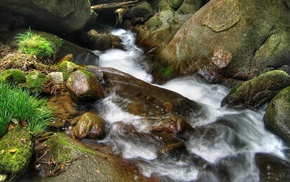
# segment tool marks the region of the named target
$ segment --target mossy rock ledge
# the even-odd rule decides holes
[[[126,162],[120,157],[112,155],[102,153],[96,150],[92,150],[86,147],[81,143],[77,140],[75,140],[63,133],[57,133],[39,146],[38,147],[39,156],[43,155],[47,148],[47,146],[50,146],[50,153],[44,156],[40,161],[46,161],[48,156],[49,157],[53,156],[57,163],[66,165],[63,172],[59,174],[45,179],[45,181],[51,182],[68,181],[72,182],[87,181],[115,181],[122,182],[139,181],[156,181],[156,180],[142,176],[136,167],[130,163]],[[45,166],[45,163],[42,163],[42,170],[50,166]],[[47,172],[54,171],[51,168],[50,171],[45,171]]]
[[[290,92],[290,87],[286,87],[288,88],[285,88],[276,95],[271,101],[268,106],[265,114],[263,119],[265,124],[266,129],[267,129],[273,133],[278,136],[288,145],[290,144]]]
[[[223,106],[227,104],[232,105],[238,105],[240,104],[257,108],[261,107],[268,103],[279,91],[288,86],[290,86],[290,76],[286,72],[279,70],[273,70],[275,71],[270,71],[256,77],[252,79],[234,87],[222,100],[221,105]]]

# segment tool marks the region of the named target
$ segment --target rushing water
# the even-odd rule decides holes
[[[107,138],[102,142],[108,143],[114,146],[116,151],[120,152],[124,158],[134,160],[138,165],[145,176],[157,175],[161,176],[164,181],[228,181],[242,182],[247,181],[259,181],[258,170],[253,159],[256,152],[262,152],[271,153],[283,157],[283,146],[281,141],[273,135],[264,129],[262,119],[264,112],[251,110],[240,107],[233,108],[225,107],[220,107],[220,103],[223,97],[228,93],[228,89],[221,85],[213,84],[207,84],[200,79],[193,76],[189,76],[171,80],[167,83],[159,86],[179,93],[184,96],[190,99],[201,103],[206,111],[207,116],[202,118],[191,118],[190,123],[193,127],[202,128],[206,131],[200,135],[191,137],[186,143],[186,147],[189,153],[205,161],[210,167],[201,166],[191,157],[186,157],[178,159],[165,159],[161,161],[156,159],[156,150],[155,146],[148,144],[136,143],[126,140],[113,133],[118,131],[117,121],[125,121],[135,126],[138,130],[142,130],[146,128],[140,116],[136,116],[125,112],[118,106],[113,101],[119,98],[113,94],[105,99],[102,104],[102,117],[111,124],[111,136]],[[133,33],[123,30],[115,30],[112,33],[120,37],[125,45],[125,50],[110,50],[100,54],[100,66],[105,67],[112,67],[132,75],[138,78],[150,83],[153,77],[146,72],[148,67],[142,50],[134,44],[135,38]],[[226,180],[221,177],[224,171],[228,172]],[[212,137],[211,133],[216,133]]]

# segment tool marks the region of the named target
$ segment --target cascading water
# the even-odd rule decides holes
[[[198,102],[202,104],[207,114],[206,117],[190,119],[190,124],[195,128],[199,128],[205,131],[201,134],[193,135],[186,143],[186,149],[190,155],[176,159],[172,158],[169,159],[157,160],[156,148],[154,144],[133,142],[120,137],[118,121],[123,121],[131,124],[138,130],[146,131],[149,124],[142,122],[143,118],[123,111],[121,107],[113,102],[119,99],[114,93],[102,101],[101,105],[103,111],[99,114],[111,125],[110,132],[110,136],[101,142],[113,145],[116,152],[120,152],[124,158],[134,160],[138,165],[145,176],[158,175],[165,181],[233,181],[237,182],[241,181],[259,181],[259,172],[254,161],[254,156],[256,152],[272,153],[279,156],[284,157],[282,142],[272,134],[265,130],[262,120],[263,115],[263,111],[255,111],[239,107],[232,108],[226,107],[220,107],[220,103],[223,97],[228,93],[228,89],[220,85],[212,84],[206,84],[201,80],[192,76],[174,79],[163,85],[159,86],[176,92],[190,99]],[[111,33],[120,37],[125,45],[125,50],[119,50],[113,49],[100,54],[100,67],[112,67],[132,75],[138,78],[150,83],[152,79],[151,75],[147,74],[146,69],[148,69],[142,50],[134,44],[135,38],[133,32],[122,30],[115,30]],[[221,176],[227,171],[226,180]],[[197,162],[197,158],[204,162]],[[126,104],[126,100],[120,101]]]

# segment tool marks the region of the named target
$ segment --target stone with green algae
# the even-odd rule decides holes
[[[22,70],[14,69],[10,69],[3,71],[0,75],[0,81],[3,82],[1,81],[7,82],[24,83],[26,78],[25,79],[25,74]]]
[[[66,60],[64,61],[60,64],[60,69],[63,74],[64,80],[66,81],[69,77],[71,73],[81,68],[79,67],[81,66],[79,66],[72,62]]]
[[[30,163],[33,151],[33,140],[32,136],[29,132],[29,131],[19,125],[16,125],[16,126],[0,139],[0,174],[20,174],[26,171]]]
[[[97,149],[92,148],[88,145],[84,145],[77,140],[71,138],[65,134],[60,132],[55,134],[36,148],[38,155],[42,156],[44,151],[45,152],[48,148],[49,145],[49,153],[45,155],[41,160],[46,161],[46,157],[53,156],[54,161],[61,165],[61,164],[65,164],[65,167],[63,171],[57,175],[50,176],[49,178],[45,178],[45,181],[51,182],[68,181],[74,182],[85,181],[114,181],[123,182],[134,181],[147,182],[160,181],[152,177],[148,178],[143,176],[135,165],[130,162],[127,162],[119,156],[112,155],[101,152]],[[45,163],[41,163],[41,169],[48,169]],[[46,170],[44,173],[48,174],[51,172]]]
[[[221,105],[223,106],[227,104],[232,105],[237,105],[241,104],[258,108],[268,103],[279,91],[288,86],[290,86],[290,76],[285,72],[281,70],[273,70],[260,75],[254,78],[234,87],[227,95],[227,96],[222,99]]]
[[[263,119],[265,124],[266,129],[267,129],[284,140],[285,143],[289,145],[290,143],[290,129],[289,131],[290,125],[290,87],[286,87],[277,94],[270,102],[267,108]]]
[[[34,71],[30,72],[27,76],[26,80],[27,84],[27,87],[33,92],[43,92],[45,90],[45,86],[48,81],[49,81],[50,77],[44,74],[39,71]]]

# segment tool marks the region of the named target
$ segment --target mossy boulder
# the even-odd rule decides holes
[[[69,77],[71,73],[78,70],[78,69],[82,69],[80,67],[72,62],[68,61],[64,60],[66,61],[63,61],[60,65],[60,70],[63,74],[64,81],[66,81]]]
[[[45,92],[46,84],[50,79],[50,77],[44,74],[39,71],[33,71],[29,73],[26,78],[27,88],[28,88],[33,92],[37,92],[42,93],[40,92]]]
[[[0,79],[1,83],[2,81],[10,83],[11,82],[19,84],[20,83],[25,83],[26,79],[25,74],[23,71],[16,69],[11,69],[3,71],[0,75]]]
[[[75,102],[90,102],[95,101],[99,99],[104,98],[104,94],[102,89],[99,84],[97,79],[93,73],[83,70],[77,70],[72,73],[66,82],[66,87],[69,91],[70,95]]]
[[[222,101],[221,104],[223,106],[227,104],[232,105],[237,105],[242,104],[253,107],[258,108],[264,105],[270,101],[279,91],[288,86],[290,86],[290,77],[286,72],[279,70],[273,70],[275,71],[270,71],[243,83],[243,84],[238,85],[232,89]]]
[[[168,0],[169,6],[174,9],[178,9],[180,7],[184,0]]]
[[[33,140],[31,134],[24,128],[19,125],[16,125],[13,129],[9,130],[9,132],[1,138],[0,139],[0,173],[11,174],[21,174],[26,171],[29,165],[32,156],[33,146]]]
[[[151,6],[148,2],[144,2],[140,4],[129,9],[128,10],[124,15],[124,18],[129,19],[134,23],[139,22],[143,22],[150,17],[153,16],[153,10]]]
[[[267,108],[263,119],[265,124],[266,129],[267,129],[282,139],[289,145],[290,145],[290,111],[290,87],[287,87],[282,90],[272,99]]]
[[[39,160],[40,168],[45,175],[46,176],[50,176],[49,178],[45,178],[45,181],[53,182],[64,181],[76,182],[83,181],[116,181],[120,182],[135,181],[136,178],[139,181],[155,181],[150,178],[145,178],[132,163],[125,162],[121,157],[105,154],[101,152],[96,148],[93,150],[85,146],[81,143],[69,137],[63,133],[56,133],[46,141],[40,145],[36,149],[38,156],[42,156],[46,150],[50,152]],[[57,165],[48,165],[46,162],[50,159],[48,158],[53,158]],[[55,168],[62,172],[57,175],[51,172],[56,171]],[[59,166],[65,167],[60,169]]]

